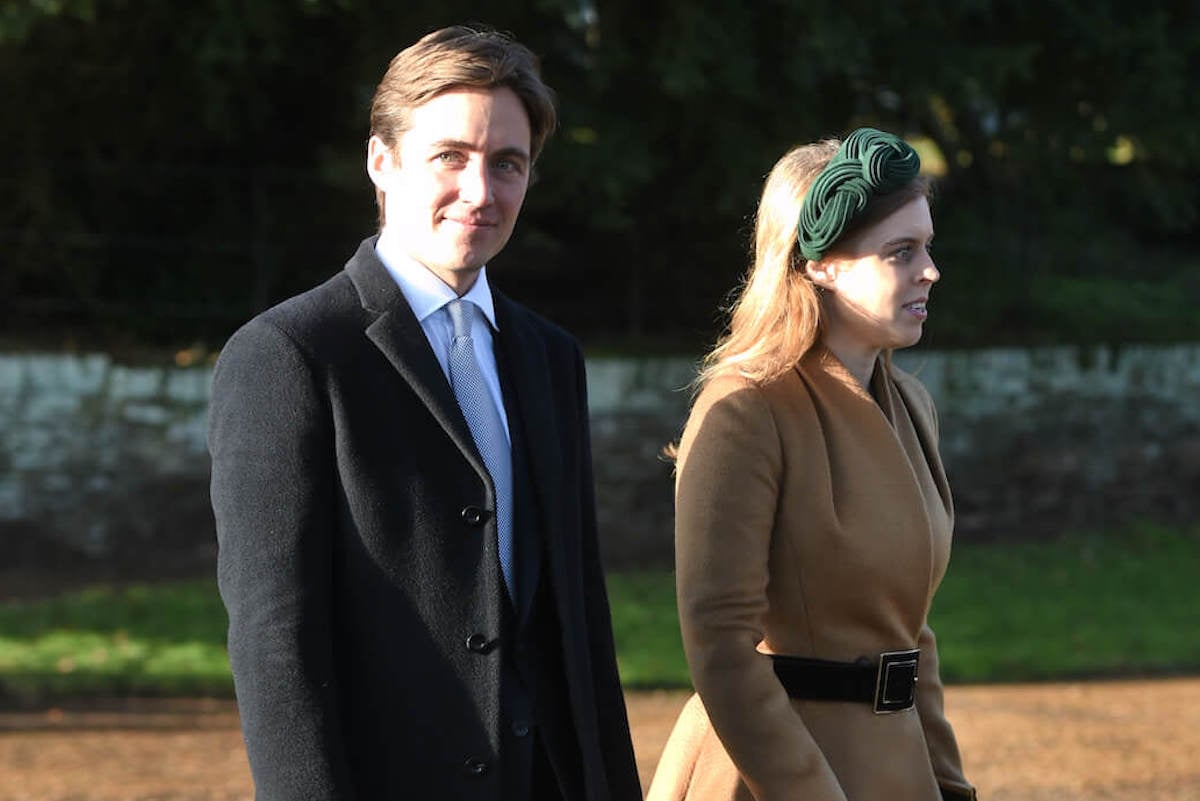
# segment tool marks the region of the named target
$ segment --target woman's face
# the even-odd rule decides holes
[[[879,350],[908,347],[919,341],[928,312],[927,305],[931,287],[941,276],[929,253],[934,232],[927,198],[917,197],[879,222],[848,237],[821,261],[807,266],[813,282],[826,291],[825,341],[836,354],[842,349],[859,356],[872,358]]]

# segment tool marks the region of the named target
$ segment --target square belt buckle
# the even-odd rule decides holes
[[[914,706],[920,652],[918,648],[904,651],[884,652],[880,656],[874,703],[874,710],[877,715],[905,710]]]

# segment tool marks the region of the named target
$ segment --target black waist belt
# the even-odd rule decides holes
[[[914,705],[920,651],[915,649],[881,653],[877,664],[864,658],[853,663],[782,655],[771,655],[775,673],[790,697],[799,699],[860,702],[871,703],[875,712],[881,714],[909,709]]]

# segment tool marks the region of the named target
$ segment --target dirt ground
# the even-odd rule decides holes
[[[968,774],[985,801],[1200,801],[1200,678],[1065,684],[948,687],[947,711],[958,733]],[[235,708],[230,702],[209,700],[111,702],[28,712],[0,712],[0,801],[251,801],[252,791]],[[686,696],[676,692],[630,693],[628,702],[642,782],[647,783],[674,719]]]

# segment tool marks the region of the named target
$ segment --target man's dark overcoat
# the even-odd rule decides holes
[[[573,337],[495,291],[496,350],[517,467],[516,530],[522,605],[515,611],[506,597],[498,567],[492,483],[428,339],[369,238],[336,277],[259,315],[231,337],[216,364],[210,414],[212,493],[219,546],[219,586],[229,614],[229,647],[246,745],[259,799],[464,799],[498,801],[506,794],[500,748],[522,722],[501,689],[513,674],[523,677],[525,705],[533,699],[538,736],[558,769],[570,775],[568,801],[625,801],[641,797],[619,681],[597,542],[583,359]]]

